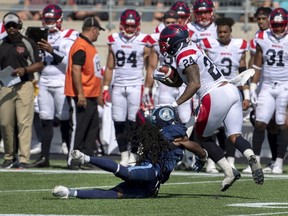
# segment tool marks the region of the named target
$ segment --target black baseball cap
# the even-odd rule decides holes
[[[172,10],[169,10],[165,12],[163,16],[163,18],[164,20],[169,18],[178,19],[179,17],[179,16],[176,11]]]
[[[98,20],[93,17],[88,17],[84,20],[83,27],[97,27],[101,30],[105,31],[105,29],[101,27],[98,21]]]

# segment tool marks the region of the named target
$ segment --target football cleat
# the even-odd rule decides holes
[[[58,185],[57,187],[56,185],[52,192],[52,195],[61,199],[68,199],[70,192],[68,188],[64,186]]]
[[[248,162],[252,172],[252,176],[255,183],[258,184],[263,184],[264,182],[264,176],[263,171],[260,164],[257,160],[255,155],[251,155],[253,156],[250,156]]]
[[[230,186],[232,186],[233,183],[241,177],[241,175],[239,171],[233,168],[232,167],[233,175],[234,176],[226,176],[223,181],[222,184],[222,188],[220,190],[223,192],[227,190]]]
[[[86,163],[85,162],[85,154],[81,152],[78,150],[72,150],[71,155],[72,159],[76,161],[81,163],[82,164]]]

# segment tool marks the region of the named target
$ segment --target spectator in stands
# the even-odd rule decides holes
[[[288,10],[288,1],[286,0],[265,0],[263,4],[264,7],[281,8],[280,7],[285,9]]]
[[[39,8],[47,4],[65,5],[69,5],[73,4],[73,0],[67,0],[69,1],[61,0],[24,0],[23,3],[24,10],[21,11],[17,13],[21,20],[40,20],[41,18],[42,11]],[[38,10],[33,9],[33,7],[37,8]]]
[[[84,20],[85,18],[93,16],[94,18],[99,19],[98,21],[103,20],[101,21],[105,20],[105,21],[109,19],[109,16],[107,12],[101,12],[101,8],[106,5],[107,5],[107,1],[97,0],[91,0],[93,1],[85,0],[74,0],[74,12],[70,13],[67,18],[69,20]],[[90,10],[91,9],[95,8],[95,11],[91,10],[92,11],[78,10],[80,9],[76,6],[91,6]]]

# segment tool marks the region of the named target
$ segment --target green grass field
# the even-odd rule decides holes
[[[217,216],[228,215],[238,216],[243,215],[288,215],[288,175],[265,175],[265,182],[262,186],[256,185],[253,181],[251,176],[243,174],[241,178],[226,192],[220,192],[220,185],[223,178],[223,174],[212,174],[174,171],[168,182],[162,186],[158,197],[153,199],[99,200],[85,200],[75,199],[61,200],[56,198],[51,195],[52,188],[57,185],[64,185],[73,188],[99,188],[106,189],[111,187],[120,182],[121,180],[108,173],[97,170],[95,171],[71,171],[64,169],[64,161],[52,161],[54,168],[46,169],[32,169],[22,170],[18,169],[0,170],[0,215],[115,215],[193,215],[197,216],[202,215],[213,215]],[[243,169],[245,165],[240,164],[236,167],[240,170]],[[288,166],[285,166],[285,173],[288,173]]]

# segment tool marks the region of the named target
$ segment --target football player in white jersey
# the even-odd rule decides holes
[[[193,5],[193,12],[195,20],[196,21],[188,23],[186,27],[188,28],[190,37],[192,41],[198,43],[201,39],[206,38],[217,38],[216,27],[215,23],[213,22],[214,20],[214,4],[212,0],[196,0]]]
[[[272,169],[272,173],[279,174],[283,174],[283,160],[285,156],[288,142],[288,130],[285,124],[288,101],[288,76],[287,72],[288,68],[288,46],[287,25],[288,21],[287,12],[284,8],[276,8],[271,13],[269,19],[270,25],[269,30],[258,32],[255,37],[256,46],[256,50],[253,67],[255,70],[255,74],[252,79],[250,85],[251,102],[256,108],[256,116],[255,129],[252,136],[258,136],[258,134],[263,134],[275,111],[275,121],[279,128],[279,131],[277,135],[277,157]],[[256,92],[258,81],[260,85],[258,96]]]
[[[130,150],[128,140],[125,134],[125,130],[133,131],[136,127],[136,114],[140,107],[141,99],[141,92],[144,82],[143,68],[147,68],[148,57],[151,51],[152,44],[157,42],[152,39],[150,35],[146,34],[140,32],[140,22],[141,18],[138,12],[133,9],[128,9],[123,11],[120,18],[120,33],[114,33],[108,36],[108,53],[104,76],[103,87],[103,96],[104,105],[109,98],[109,90],[108,92],[112,77],[112,73],[114,73],[114,82],[111,96],[112,104],[112,119],[113,117],[118,146],[121,154],[121,166],[135,165],[136,159],[135,149]],[[152,74],[146,74],[145,87],[151,89],[153,82]]]
[[[247,69],[246,64],[246,53],[248,49],[248,44],[246,40],[239,38],[232,38],[232,27],[235,23],[233,19],[224,17],[218,19],[214,21],[217,27],[217,39],[212,37],[202,39],[200,42],[201,47],[218,68],[225,77],[229,80],[234,78],[240,73],[241,73]],[[234,146],[225,142],[229,141],[225,137],[224,127],[220,127],[218,130],[217,137],[223,133],[224,138],[223,142],[226,146],[220,146],[226,150],[226,157],[230,164],[234,167],[235,159],[235,150]],[[244,99],[242,104],[243,110],[247,110],[250,105],[249,87],[247,83],[243,88],[243,93]]]
[[[277,126],[275,122],[275,117],[274,114],[268,125],[266,129],[267,133],[267,137],[272,156],[271,162],[264,168],[263,167],[263,172],[266,173],[271,173],[274,164],[277,156],[277,130],[278,130]],[[264,31],[268,29],[269,29],[269,16],[273,10],[269,7],[258,7],[254,15],[255,18],[258,25],[259,29],[256,33],[256,35],[260,31]],[[260,161],[260,155],[263,142],[265,138],[265,131],[258,131],[257,129],[253,132],[257,134],[252,138],[252,147],[258,161]],[[249,45],[250,53],[250,57],[248,65],[250,69],[251,68],[252,68],[256,51],[256,49],[255,38],[254,38],[250,40],[250,47]],[[253,109],[250,113],[250,120],[253,126],[255,125],[255,110],[253,107]],[[247,168],[243,169],[242,173],[251,173],[251,170],[249,166]]]
[[[264,180],[264,176],[261,166],[257,161],[253,151],[249,142],[242,137],[242,127],[243,121],[242,104],[242,100],[237,87],[229,83],[227,80],[205,53],[194,43],[190,43],[189,38],[189,34],[186,28],[179,25],[175,24],[166,27],[161,31],[159,40],[160,52],[165,56],[170,55],[176,57],[177,72],[187,86],[184,92],[172,105],[176,107],[188,100],[194,95],[197,94],[201,100],[201,104],[198,116],[195,125],[195,131],[198,137],[201,141],[202,147],[207,150],[210,158],[221,167],[225,174],[225,177],[222,186],[221,191],[227,190],[236,180],[240,178],[240,173],[230,165],[225,157],[222,149],[213,141],[212,137],[215,130],[223,123],[225,128],[226,135],[231,143],[246,157],[252,170],[252,175],[253,179],[256,184],[263,184]],[[168,82],[165,73],[163,73],[164,81]],[[156,70],[155,72],[159,76],[162,73]]]
[[[191,16],[191,12],[189,7],[188,4],[183,1],[177,1],[171,5],[170,10],[171,10],[175,11],[178,15],[179,17],[178,21],[180,25],[186,25],[190,20]],[[162,22],[154,29],[154,33],[159,33],[165,28],[165,24]]]
[[[69,133],[69,107],[65,94],[64,96],[65,73],[66,65],[68,61],[68,55],[70,48],[75,40],[78,36],[78,32],[72,29],[62,30],[63,12],[61,8],[58,5],[50,4],[43,9],[42,16],[42,23],[43,27],[47,27],[49,30],[48,37],[48,41],[42,39],[38,44],[40,50],[41,48],[45,67],[41,72],[39,83],[39,93],[38,98],[39,110],[39,114],[42,124],[42,137],[41,141],[42,145],[42,151],[39,159],[30,165],[33,167],[45,167],[49,166],[49,152],[53,136],[53,123],[56,116],[60,121],[60,127],[64,140],[68,146],[70,142]]]

